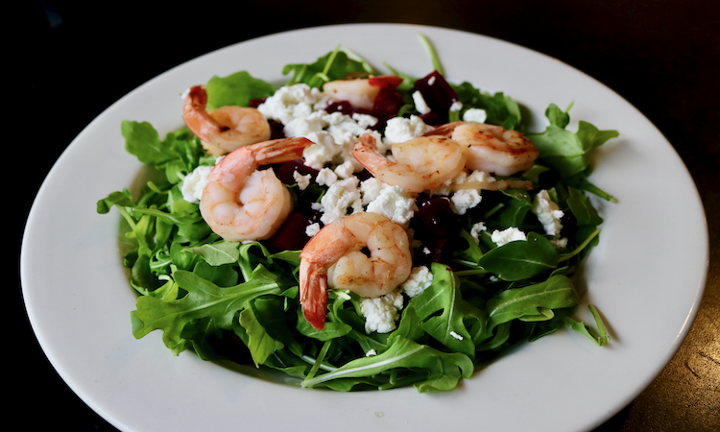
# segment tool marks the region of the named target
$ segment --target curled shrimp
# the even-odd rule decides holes
[[[243,146],[269,140],[271,135],[271,131],[269,123],[257,109],[237,106],[225,106],[206,112],[207,93],[203,86],[194,86],[190,90],[185,100],[183,111],[183,119],[188,128],[201,139],[204,147],[210,154],[217,156],[225,154]]]
[[[306,244],[300,255],[301,260],[299,279],[303,314],[308,322],[316,329],[322,329],[326,318],[328,299],[328,287],[350,290],[364,298],[375,298],[389,293],[408,278],[411,272],[412,264],[408,235],[402,227],[381,215],[367,212],[360,212],[345,217],[325,226]],[[362,251],[366,246],[371,256],[366,256]]]
[[[286,187],[275,175],[272,169],[258,170],[259,166],[293,160],[302,156],[303,149],[312,144],[310,140],[303,138],[288,138],[258,143],[238,148],[224,157],[211,171],[200,201],[200,210],[203,217],[213,231],[228,241],[246,241],[263,240],[271,237],[287,218],[293,207],[293,200]]]
[[[423,136],[399,143],[392,143],[391,150],[395,163],[377,152],[377,142],[373,136],[367,133],[360,136],[353,149],[353,154],[357,161],[361,164],[378,179],[387,184],[403,187],[407,191],[417,193],[427,190],[435,189],[457,176],[464,169],[466,162],[466,157],[462,147],[452,139],[442,136]]]
[[[433,136],[437,135],[449,137],[466,148],[467,161],[465,166],[469,169],[483,171],[501,176],[509,176],[531,168],[539,154],[536,146],[520,132],[513,130],[507,130],[499,126],[472,122],[455,122],[440,126],[425,136]]]
[[[348,80],[342,80],[330,81],[323,84],[323,91],[332,98],[338,100],[344,100],[348,102],[354,107],[363,109],[372,110],[375,99],[381,88],[370,84],[370,79],[350,79]]]

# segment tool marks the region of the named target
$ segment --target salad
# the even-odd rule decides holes
[[[311,63],[286,65],[282,73],[290,78],[280,87],[243,71],[224,77],[214,77],[184,94],[186,128],[161,136],[148,122],[124,121],[121,128],[127,150],[151,170],[145,188],[135,195],[125,188],[97,201],[97,213],[121,212],[125,233],[123,264],[128,270],[130,286],[139,294],[132,314],[132,333],[137,339],[159,329],[164,343],[174,356],[191,349],[203,360],[228,360],[284,372],[302,387],[347,391],[389,389],[413,385],[419,392],[449,391],[481,365],[517,343],[536,340],[567,326],[601,347],[610,340],[598,311],[590,305],[595,327],[572,317],[581,300],[571,278],[598,241],[602,220],[588,195],[614,202],[615,198],[589,181],[591,151],[619,134],[581,121],[576,132],[568,131],[569,111],[550,103],[545,113],[549,124],[544,131],[528,132],[518,103],[507,94],[484,92],[469,82],[449,82],[429,41],[422,36],[433,66],[425,77],[413,77],[385,64],[391,73],[385,75],[352,51],[340,46]],[[464,151],[459,162],[428,184],[398,183],[387,173],[404,164],[402,145],[411,141],[410,152],[422,151],[432,168],[451,166],[435,146],[457,145],[462,128],[486,135],[496,132],[519,141],[529,158],[510,171],[471,166]],[[225,172],[247,162],[247,178],[274,178],[283,186],[271,195],[283,203],[252,210],[233,232],[252,227],[249,233],[226,235],[222,215],[227,185]],[[224,107],[244,108],[253,122],[241,135],[258,135],[237,150],[226,148],[227,126],[208,134],[193,123],[207,121],[207,114]],[[348,285],[341,281],[382,249],[377,238],[361,238],[357,224],[382,225],[387,248],[396,248],[395,261],[364,278],[371,288]],[[341,252],[345,265],[335,257],[331,266],[318,264],[334,252],[336,242],[346,237],[356,242]],[[403,181],[422,170],[418,167],[398,177]],[[206,191],[223,186],[216,196]]]

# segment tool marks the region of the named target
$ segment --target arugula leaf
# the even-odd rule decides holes
[[[263,267],[259,265],[254,271],[252,280],[232,287],[222,288],[188,271],[176,271],[173,276],[180,287],[188,292],[186,296],[178,300],[167,302],[148,296],[138,298],[135,311],[131,313],[133,326],[133,334],[138,339],[157,329],[163,330],[163,340],[166,346],[171,349],[182,343],[181,334],[185,326],[192,321],[203,318],[212,318],[219,329],[231,329],[233,318],[236,312],[242,309],[245,302],[264,294],[280,294],[280,289],[273,274]]]
[[[403,318],[407,315],[409,309],[413,309],[414,314],[420,321],[420,327],[429,335],[454,352],[461,352],[472,358],[475,348],[470,334],[466,326],[466,322],[479,322],[482,331],[486,318],[484,312],[462,299],[455,276],[445,265],[438,263],[433,263],[432,272],[434,276],[432,284],[421,293],[410,301],[404,313]]]
[[[426,371],[426,375],[414,384],[419,392],[427,392],[449,390],[456,387],[458,382],[462,378],[469,378],[474,370],[474,366],[470,358],[463,354],[457,353],[444,353],[428,346],[416,343],[404,337],[400,336],[395,338],[393,344],[384,352],[375,356],[360,358],[354,360],[333,371],[302,382],[301,387],[314,387],[332,380],[342,380],[350,378],[360,378],[375,375],[396,368],[416,368]],[[350,385],[343,388],[347,390],[359,382],[351,381]]]
[[[487,302],[488,326],[485,336],[489,336],[494,328],[501,324],[517,319],[527,321],[541,321],[550,319],[555,315],[550,312],[551,310],[571,307],[577,305],[580,301],[576,290],[572,282],[567,276],[556,275],[542,282],[524,287],[505,290],[496,295]]]
[[[187,248],[186,251],[191,252],[200,256],[212,266],[219,266],[225,264],[231,264],[237,262],[240,256],[239,247],[239,242],[221,241],[221,242],[194,247]]]
[[[282,71],[283,75],[293,74],[291,78],[285,85],[292,85],[302,83],[314,88],[321,88],[324,83],[330,81],[346,79],[347,76],[353,74],[363,74],[368,73],[364,62],[351,59],[346,52],[340,50],[340,45],[335,50],[319,58],[313,64],[289,64],[285,66]]]
[[[591,171],[590,158],[593,151],[610,139],[620,135],[616,130],[600,130],[590,123],[583,121],[579,122],[578,131],[574,133],[565,129],[569,122],[569,114],[565,111],[561,111],[555,104],[551,104],[546,110],[545,114],[551,123],[544,132],[527,134],[528,138],[534,143],[540,154],[538,159],[553,167],[566,182],[582,189],[596,194],[610,201],[616,201],[613,197],[590,183],[587,179]]]
[[[514,241],[491,250],[482,256],[478,264],[487,271],[498,275],[501,279],[509,281],[518,281],[531,278],[541,274],[556,269],[558,261],[558,255],[554,246],[544,237],[532,231],[527,237],[527,241]]]
[[[210,110],[223,106],[237,106],[246,107],[250,105],[250,101],[254,99],[260,99],[271,96],[276,90],[275,86],[261,79],[255,78],[245,71],[240,71],[225,77],[214,76],[207,82],[206,87],[208,98],[207,105],[207,109]]]

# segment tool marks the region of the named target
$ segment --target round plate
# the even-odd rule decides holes
[[[312,28],[263,37],[221,49],[168,71],[128,94],[95,119],[68,147],[44,181],[30,213],[22,246],[21,275],[28,316],[44,351],[63,379],[88,405],[116,427],[128,431],[186,431],[260,427],[278,429],[341,428],[349,432],[382,429],[405,431],[476,427],[496,431],[572,431],[592,429],[621,409],[646,387],[674,355],[695,317],[707,270],[708,242],[703,209],[691,177],[670,144],[642,114],[606,86],[555,59],[502,41],[453,30],[408,25],[364,24]],[[574,332],[563,331],[510,351],[452,391],[440,394],[419,394],[412,388],[378,392],[339,393],[301,389],[252,376],[250,368],[243,372],[204,361],[188,351],[174,358],[156,331],[138,341],[131,335],[130,314],[136,302],[121,266],[118,242],[119,212],[97,215],[95,203],[109,193],[132,185],[143,166],[125,151],[120,126],[122,120],[148,121],[163,135],[181,126],[182,92],[190,86],[242,70],[271,82],[284,82],[283,65],[311,62],[342,44],[382,69],[384,62],[400,71],[420,78],[432,71],[431,61],[418,36],[421,32],[433,42],[450,81],[468,81],[485,91],[506,93],[532,112],[531,131],[544,128],[544,109],[552,102],[563,108],[572,103],[570,131],[583,119],[602,129],[617,129],[621,135],[597,150],[593,182],[618,198],[618,204],[594,200],[604,221],[600,244],[590,255],[581,278],[584,303],[598,306],[614,338],[608,346],[598,347]],[[592,322],[587,308],[579,308],[578,318]]]

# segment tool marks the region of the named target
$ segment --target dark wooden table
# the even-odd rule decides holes
[[[26,2],[23,12],[5,18],[22,21],[19,32],[5,42],[13,56],[3,64],[21,83],[5,82],[21,103],[12,118],[21,117],[22,133],[11,127],[4,147],[25,152],[16,162],[21,166],[20,187],[11,187],[20,202],[16,233],[18,246],[33,198],[49,169],[72,139],[102,111],[131,90],[168,69],[207,52],[258,36],[309,26],[363,22],[399,22],[454,28],[502,39],[553,56],[608,85],[644,113],[670,141],[691,172],[705,206],[710,234],[710,259],[706,290],[694,325],[675,357],[643,393],[595,431],[720,431],[720,212],[720,9],[717,2],[697,0],[682,1],[518,1],[378,1],[342,2],[322,0],[295,3],[267,0],[238,1],[225,4],[170,2],[162,7],[142,1],[88,2],[47,0]],[[20,318],[6,325],[6,358],[20,366],[21,385],[11,384],[11,398],[18,407],[8,413],[22,419],[25,430],[111,431],[115,429],[97,416],[60,380],[38,346],[24,312],[20,288],[10,287],[15,293],[10,307]],[[21,336],[15,340],[15,327],[21,327]]]

